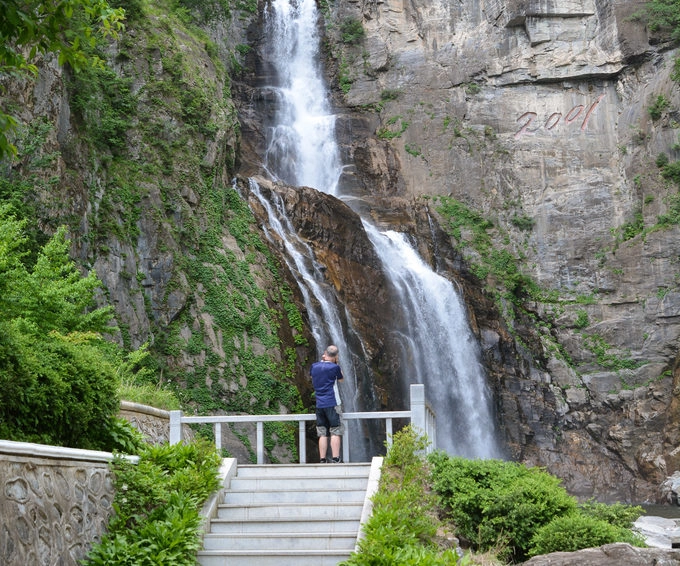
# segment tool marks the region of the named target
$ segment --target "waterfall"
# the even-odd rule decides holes
[[[469,457],[497,457],[499,453],[494,436],[494,425],[491,398],[480,359],[479,347],[467,321],[465,310],[451,282],[436,273],[421,259],[402,234],[391,231],[381,232],[364,218],[364,227],[383,264],[385,272],[394,289],[394,307],[403,309],[404,328],[394,328],[395,343],[400,344],[402,375],[393,377],[403,380],[405,390],[409,381],[425,383],[427,396],[436,411],[438,448]],[[335,119],[331,111],[319,59],[318,13],[315,0],[271,0],[271,7],[266,11],[265,32],[267,38],[263,56],[273,69],[278,84],[268,86],[275,111],[274,119],[268,131],[264,165],[271,178],[295,186],[306,186],[342,198],[338,182],[343,169],[335,139]],[[330,342],[335,342],[350,355],[340,362],[348,384],[340,390],[348,410],[355,410],[363,400],[357,398],[357,362],[363,354],[360,338],[353,332],[350,317],[338,302],[315,261],[312,250],[297,238],[281,204],[274,192],[269,203],[252,181],[251,192],[267,210],[276,241],[283,242],[288,266],[298,277],[319,352]]]
[[[321,66],[317,56],[319,43],[317,9],[314,0],[272,0],[271,9],[266,12],[265,31],[268,42],[265,54],[276,76],[276,84],[267,86],[276,109],[275,117],[267,135],[268,144],[264,157],[264,166],[271,178],[293,186],[308,186],[335,196],[342,168],[335,136],[335,117],[330,110]],[[332,343],[339,347],[341,366],[345,380],[339,387],[344,411],[371,410],[376,403],[359,395],[367,388],[359,386],[361,382],[371,381],[361,340],[354,331],[350,315],[339,301],[323,274],[323,270],[315,260],[313,250],[296,235],[279,196],[273,192],[269,201],[265,199],[255,181],[250,179],[250,190],[268,212],[269,228],[277,235],[275,239],[267,232],[270,241],[282,242],[288,268],[296,275],[308,314],[319,357],[326,346]],[[348,421],[346,438],[350,438],[352,460],[366,461],[380,449],[381,441],[376,434],[367,433],[367,422]]]
[[[307,243],[300,239],[286,214],[283,202],[279,195],[273,192],[269,200],[264,197],[256,181],[250,179],[250,193],[260,202],[267,212],[270,226],[263,226],[265,234],[271,242],[282,242],[283,256],[291,272],[295,274],[308,312],[312,334],[319,349],[318,355],[329,344],[334,343],[339,349],[345,384],[341,384],[342,399],[348,410],[357,410],[361,405],[358,395],[360,390],[358,376],[363,371],[361,361],[367,357],[360,351],[358,356],[354,351],[357,347],[361,350],[361,342],[348,322],[350,316],[338,301],[334,291],[323,276],[323,269],[314,258],[314,253]]]
[[[265,157],[265,167],[272,177],[294,186],[308,186],[329,194],[336,195],[338,182],[342,169],[335,137],[335,116],[331,113],[327,97],[327,91],[317,54],[319,45],[317,8],[314,0],[272,0],[271,10],[266,12],[265,32],[270,40],[270,47],[267,52],[279,82],[273,90],[277,110],[275,121],[270,133],[268,146]]]
[[[454,454],[477,458],[497,457],[500,453],[495,438],[491,399],[480,357],[478,344],[468,324],[464,306],[451,282],[433,271],[419,256],[403,234],[392,231],[379,232],[374,226],[364,221],[365,228],[395,289],[397,300],[405,312],[406,329],[395,329],[399,334],[397,340],[402,346],[402,365],[407,367],[408,376],[414,381],[425,384],[425,390],[437,416],[437,431],[438,447]]]

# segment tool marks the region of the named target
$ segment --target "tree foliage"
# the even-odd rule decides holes
[[[646,4],[641,14],[637,14],[643,17],[652,30],[657,30],[666,28],[670,30],[672,38],[677,41],[680,40],[680,0],[652,0]]]
[[[25,261],[29,254],[26,249],[27,239],[22,232],[25,222],[17,220],[6,205],[0,207],[0,392],[0,438],[86,448],[111,449],[116,443],[113,436],[125,437],[114,417],[118,410],[117,383],[115,357],[110,354],[111,344],[104,341],[101,335],[112,316],[110,308],[94,309],[94,292],[101,285],[95,273],[83,277],[68,256],[68,243],[64,229],[60,229],[38,253],[37,261],[30,267]]]
[[[76,70],[97,62],[97,58],[88,54],[86,48],[93,45],[97,36],[115,35],[121,30],[125,11],[121,8],[112,8],[106,0],[0,0],[0,77],[26,78],[36,75],[35,57],[39,54],[56,53],[60,64],[68,64]],[[0,158],[16,152],[8,136],[18,123],[15,117],[0,109]]]

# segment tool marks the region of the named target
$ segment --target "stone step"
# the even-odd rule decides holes
[[[282,551],[301,550],[342,550],[350,552],[354,549],[356,542],[356,531],[344,533],[301,533],[297,536],[286,533],[264,532],[259,534],[255,533],[249,535],[241,534],[211,533],[204,536],[204,550],[224,550],[235,551],[250,550],[254,552],[261,550],[271,551],[276,550]]]
[[[211,533],[245,534],[274,532],[289,533],[345,533],[353,530],[356,538],[360,524],[360,518],[352,519],[304,519],[297,521],[286,519],[272,519],[241,521],[234,521],[215,518],[211,522]]]
[[[214,509],[208,532],[204,536],[204,549],[197,554],[200,566],[308,566],[334,566],[349,558],[355,547],[365,506],[369,483],[374,486],[376,482],[370,464],[294,464],[290,465],[254,465],[238,466],[224,493],[223,500]]]
[[[315,477],[338,476],[352,476],[367,477],[370,470],[370,463],[352,463],[346,464],[289,464],[267,465],[238,465],[238,478],[255,477],[286,477],[303,478],[309,476]]]
[[[313,491],[318,487],[328,490],[365,490],[368,482],[368,477],[350,476],[330,476],[321,478],[277,477],[272,475],[265,477],[236,477],[231,480],[230,491],[234,492],[243,491]]]
[[[318,502],[324,502],[328,504],[347,503],[363,503],[365,497],[366,489],[358,489],[339,491],[331,486],[320,488],[316,486],[301,489],[285,491],[270,490],[266,491],[253,491],[249,490],[237,491],[230,490],[225,493],[224,503],[233,504],[249,505],[275,502],[282,503],[312,504]]]
[[[217,518],[234,521],[245,521],[284,518],[291,520],[309,519],[313,518],[334,520],[347,519],[360,519],[363,507],[363,502],[349,503],[344,502],[333,505],[321,504],[311,504],[301,505],[293,503],[287,504],[264,503],[246,506],[230,504],[220,504],[217,509]]]
[[[198,553],[198,558],[200,566],[323,566],[336,566],[341,562],[351,557],[349,552],[332,550],[326,551],[263,551],[256,553],[248,551],[209,551],[205,550]]]

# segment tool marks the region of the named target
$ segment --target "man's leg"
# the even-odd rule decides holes
[[[325,461],[327,457],[328,443],[328,438],[325,434],[319,437],[319,454],[321,461]],[[331,447],[332,445],[332,439],[331,441]]]
[[[330,442],[331,446],[331,450],[333,459],[340,458],[341,439],[341,435],[331,435],[331,440]]]

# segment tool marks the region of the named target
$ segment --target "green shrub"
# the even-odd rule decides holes
[[[658,226],[665,227],[676,225],[680,223],[680,192],[670,196],[667,200],[668,208],[668,212],[657,217]],[[680,167],[678,171],[680,172]]]
[[[343,43],[350,45],[355,45],[361,42],[365,34],[365,31],[360,20],[352,18],[345,18],[340,25],[341,39]]]
[[[81,448],[105,448],[99,444],[99,426],[117,412],[118,405],[115,393],[114,370],[102,360],[94,346],[87,342],[76,345],[60,334],[41,335],[33,332],[23,320],[8,322],[0,321],[0,390],[0,437],[17,441],[34,442]]]
[[[535,223],[534,219],[526,215],[520,216],[515,215],[511,218],[511,222],[514,226],[523,231],[530,231],[534,228]]]
[[[359,542],[359,548],[348,560],[343,562],[343,566],[443,566],[457,563],[458,558],[454,549],[440,546],[436,538],[438,531],[443,528],[437,516],[437,499],[429,488],[429,471],[424,455],[428,439],[416,434],[410,426],[394,435],[394,442],[388,449],[383,466],[378,491],[373,498],[373,512],[364,527],[364,536]]]
[[[531,540],[535,532],[554,518],[576,511],[576,502],[560,484],[559,479],[538,468],[528,468],[520,464],[495,460],[468,460],[458,457],[450,457],[440,452],[436,452],[429,457],[433,467],[433,485],[456,528],[456,533],[462,541],[476,549],[483,551],[498,548],[501,541],[508,558],[518,561],[525,559],[531,546]]]
[[[143,385],[139,385],[128,383],[123,383],[118,389],[118,395],[123,400],[150,406],[165,410],[176,410],[180,408],[180,403],[175,393],[169,389],[165,389],[147,384]]]
[[[673,39],[680,40],[680,0],[651,0],[645,3],[642,10],[633,15],[646,21],[650,29],[654,31],[664,28],[670,29]]]
[[[109,309],[92,309],[95,289],[101,285],[94,272],[83,278],[69,256],[65,229],[61,228],[38,252],[34,264],[26,265],[28,240],[22,230],[26,223],[16,220],[7,207],[0,207],[0,391],[0,437],[13,440],[43,443],[81,448],[110,449],[108,430],[116,426],[112,421],[118,410],[115,367],[107,360],[100,332],[104,330],[111,315]]]
[[[101,150],[107,148],[117,153],[124,153],[127,146],[127,136],[137,112],[137,101],[132,88],[133,79],[120,77],[113,69],[103,67],[88,67],[73,75],[69,80],[69,88],[72,94],[72,107],[74,114],[80,118],[85,129]]]
[[[126,454],[137,454],[144,445],[145,442],[143,434],[128,421],[119,417],[111,417],[106,425],[101,427],[100,433],[102,446],[106,446],[107,450],[119,452]]]
[[[214,447],[206,440],[199,439],[191,444],[148,446],[141,450],[139,462],[135,464],[122,458],[116,458],[112,464],[115,492],[113,507],[115,513],[110,522],[108,531],[99,544],[95,544],[82,564],[86,566],[153,565],[196,566],[196,551],[201,547],[200,528],[201,524],[200,509],[207,497],[219,487],[218,471],[221,460]]]
[[[474,95],[480,93],[481,89],[480,85],[476,83],[467,83],[465,86],[465,92],[470,95]]]
[[[667,109],[671,102],[663,95],[658,95],[654,102],[648,109],[649,114],[653,120],[657,120],[662,117],[663,112]]]
[[[639,506],[633,506],[620,503],[610,504],[606,504],[590,500],[579,505],[579,510],[581,514],[605,521],[615,526],[623,528],[631,528],[636,520],[645,513],[644,509]]]
[[[670,180],[680,185],[680,161],[676,161],[668,163],[661,168],[661,174],[663,178]]]
[[[399,89],[386,89],[381,91],[381,96],[380,94],[381,101],[396,100],[400,96],[401,92]]]
[[[577,317],[575,323],[576,328],[586,328],[590,324],[589,320],[589,316],[586,310],[581,309],[577,311]]]
[[[117,393],[118,377],[123,374],[133,376],[140,371],[135,364],[145,352],[128,354],[127,358],[119,347],[102,339],[101,333],[110,329],[111,309],[94,309],[94,293],[101,284],[93,271],[84,278],[68,255],[69,244],[63,227],[39,250],[30,250],[30,239],[22,232],[27,222],[16,220],[7,206],[0,206],[0,392],[0,438],[89,449],[134,451],[142,438],[129,424],[117,418],[119,403]]]
[[[666,166],[669,162],[669,159],[666,153],[660,153],[657,157],[655,161],[655,163],[658,168],[662,168]]]
[[[642,212],[636,211],[632,220],[625,223],[616,230],[619,236],[622,241],[628,241],[644,231],[644,218]]]
[[[165,387],[158,379],[159,370],[156,362],[151,356],[148,350],[148,343],[145,343],[137,350],[122,356],[117,352],[117,364],[119,380],[118,393],[120,398],[127,401],[143,404],[166,410],[175,410],[180,408],[180,403],[175,392]]]
[[[540,528],[532,539],[532,545],[528,555],[532,556],[560,551],[569,552],[616,542],[626,542],[638,546],[644,546],[643,539],[629,529],[614,525],[602,519],[576,512],[565,516],[555,518],[548,524]]]

